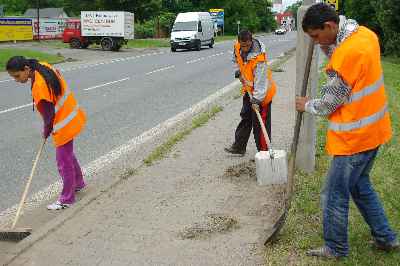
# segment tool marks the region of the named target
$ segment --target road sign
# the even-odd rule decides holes
[[[223,28],[224,26],[224,9],[210,9],[209,12],[212,18],[217,25],[218,27]]]
[[[339,0],[324,0],[325,3],[331,6],[337,11],[339,10]]]

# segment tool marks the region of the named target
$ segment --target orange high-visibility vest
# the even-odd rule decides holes
[[[351,92],[350,99],[329,116],[329,123],[328,127],[326,148],[328,153],[332,155],[351,155],[376,148],[385,143],[391,138],[392,134],[387,98],[385,93],[381,63],[379,42],[377,36],[371,31],[365,27],[359,27],[359,29],[350,36],[341,44],[336,48],[325,70],[333,70],[339,73],[342,78],[351,88]]]
[[[240,43],[236,41],[235,46],[235,53],[237,62],[239,66],[241,75],[245,82],[245,83],[242,87],[242,94],[247,93],[245,92],[253,93],[254,89],[254,71],[256,67],[259,62],[267,63],[267,57],[265,53],[262,53],[246,62],[243,62],[242,58],[240,54]],[[276,85],[272,78],[272,71],[267,67],[267,76],[268,80],[267,84],[268,88],[267,87],[267,92],[261,105],[265,107],[271,102],[273,97],[276,93]]]
[[[86,117],[84,112],[78,105],[73,95],[73,92],[69,89],[67,84],[60,74],[52,68],[49,64],[42,62],[39,63],[50,68],[55,72],[61,83],[62,92],[60,96],[56,98],[49,90],[45,80],[39,72],[35,70],[34,82],[32,86],[32,97],[37,108],[40,101],[45,100],[54,104],[55,108],[55,116],[53,124],[53,130],[52,134],[54,143],[56,147],[62,146],[71,140],[81,132],[86,122]]]

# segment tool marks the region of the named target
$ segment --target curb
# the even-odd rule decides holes
[[[75,204],[73,208],[68,209],[59,214],[53,219],[48,222],[43,226],[39,227],[34,233],[20,242],[8,252],[5,253],[6,261],[2,265],[8,265],[14,261],[14,260],[37,242],[43,239],[49,234],[55,231],[61,226],[76,215],[88,205],[100,197],[103,193],[107,192],[122,182],[124,179],[118,176],[109,182],[95,189],[95,191],[87,195]],[[224,99],[224,96],[231,94],[239,87],[240,83],[237,79],[235,81],[224,87],[188,109],[171,118],[128,142],[137,142],[141,140],[143,141],[137,145],[143,145],[157,139],[164,139],[173,133],[173,129],[178,130],[195,116],[200,113],[211,109],[212,105],[225,102],[229,99]],[[121,151],[127,153],[132,152],[132,150],[125,150],[122,144]],[[142,155],[140,167],[144,165],[142,161],[147,155],[147,153]],[[95,174],[97,172],[93,169]]]

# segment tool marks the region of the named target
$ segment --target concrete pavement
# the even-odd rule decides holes
[[[176,145],[166,158],[150,166],[140,165],[133,165],[128,175],[117,175],[112,177],[113,181],[97,188],[91,187],[80,196],[80,200],[70,209],[54,214],[26,213],[21,224],[34,224],[33,235],[17,244],[0,245],[1,251],[0,261],[5,265],[265,265],[263,240],[282,204],[283,194],[283,186],[257,186],[255,178],[255,166],[252,160],[256,151],[254,141],[251,137],[246,155],[242,157],[231,156],[223,152],[223,148],[233,142],[234,130],[240,118],[241,98],[237,96],[239,90],[237,82],[207,105],[209,107],[215,104],[221,105],[224,109],[205,125],[195,130]],[[279,149],[289,149],[292,138],[294,119],[295,60],[293,56],[289,61],[282,66],[285,72],[274,72],[273,76],[278,85],[278,91],[272,106],[272,135],[274,146]],[[161,142],[172,134],[166,134],[160,137]],[[43,219],[39,215],[47,215],[50,220]]]

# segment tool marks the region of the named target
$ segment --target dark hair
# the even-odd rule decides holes
[[[59,79],[54,71],[48,67],[41,64],[35,59],[27,59],[22,56],[14,56],[8,60],[6,66],[6,70],[14,72],[18,71],[22,71],[25,69],[26,65],[34,71],[38,71],[43,77],[46,82],[47,86],[51,95],[60,96],[62,92],[61,87],[61,83]]]
[[[238,41],[245,41],[243,42],[247,41],[252,40],[252,34],[249,30],[245,29],[243,30],[241,30],[238,35]]]
[[[339,25],[339,17],[335,10],[331,6],[324,3],[313,4],[310,8],[308,8],[303,18],[302,23],[302,27],[304,32],[306,32],[310,29],[323,29],[324,27],[324,23],[329,21],[334,22]]]

